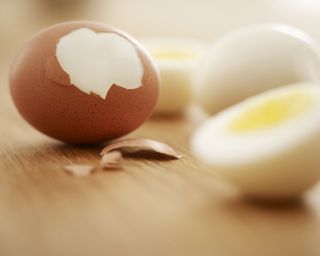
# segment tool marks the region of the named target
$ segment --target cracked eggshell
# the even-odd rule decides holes
[[[13,100],[20,113],[29,123],[40,131],[52,137],[69,143],[86,144],[104,142],[125,135],[140,126],[151,114],[157,102],[159,92],[159,78],[158,71],[151,58],[141,45],[127,34],[105,24],[78,21],[62,23],[49,27],[35,35],[25,46],[16,58],[12,66],[10,74],[10,87]],[[105,89],[102,85],[105,80]]]
[[[292,83],[305,81],[316,82],[320,82],[320,62],[319,51],[313,39],[303,32],[295,28],[279,24],[260,24],[247,27],[231,32],[215,42],[201,60],[196,74],[195,85],[195,95],[197,100],[209,113],[214,114],[246,98],[270,89]]]

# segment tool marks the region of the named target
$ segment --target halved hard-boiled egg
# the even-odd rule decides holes
[[[295,197],[317,182],[320,177],[320,86],[316,84],[299,83],[271,90],[248,99],[229,108],[208,120],[193,134],[191,141],[191,147],[195,155],[201,160],[212,167],[212,170],[216,171],[240,187],[246,195],[257,197],[283,199]]]
[[[183,112],[193,100],[193,88],[195,72],[198,62],[206,48],[206,44],[199,40],[188,38],[179,38],[157,37],[149,38],[142,39],[143,45],[147,48],[154,59],[159,69],[161,82],[160,85],[160,97],[155,109],[155,112],[159,114],[175,114]]]

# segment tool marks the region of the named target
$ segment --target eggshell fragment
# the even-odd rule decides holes
[[[128,138],[130,139],[125,139],[116,141],[108,145],[104,148],[102,150],[100,154],[102,155],[107,154],[111,151],[117,149],[126,149],[131,152],[135,152],[143,150],[147,150],[155,152],[159,154],[161,154],[174,159],[179,159],[183,156],[180,155],[169,146],[168,145],[158,141],[149,139],[137,138]]]
[[[10,87],[13,100],[20,113],[29,123],[40,131],[54,138],[70,143],[87,144],[104,142],[125,135],[140,126],[151,114],[157,102],[159,91],[159,80],[158,71],[150,56],[138,42],[123,32],[104,24],[82,21],[62,23],[52,26],[36,34],[21,51],[13,63],[10,74]],[[85,29],[91,35],[90,44],[78,44],[86,35],[81,34],[80,40],[71,40],[67,42],[75,47],[63,47],[62,53],[57,54],[57,46],[62,39],[70,38],[73,33]],[[98,61],[92,66],[92,70],[85,70],[89,67],[84,56],[89,56],[90,52],[95,53],[90,62]],[[99,79],[106,79],[105,87],[100,84],[96,84],[97,78],[95,73],[99,73]],[[77,53],[69,49],[79,50],[79,46],[82,50]],[[131,71],[136,64],[137,67],[132,75]],[[112,52],[110,62],[106,61]],[[65,67],[71,63],[71,70]],[[126,80],[136,75],[136,79]],[[80,84],[71,84],[78,80]],[[141,83],[136,83],[141,76]],[[106,45],[103,40],[109,41]],[[116,82],[111,85],[107,82]],[[103,68],[108,64],[109,68]],[[77,55],[79,60],[75,61]]]
[[[62,85],[71,85],[70,79],[68,74],[63,70],[59,62],[58,61],[56,56],[52,56],[47,62],[45,68],[45,73],[46,77],[57,83],[61,84]]]
[[[91,165],[83,164],[67,164],[69,165],[65,165],[64,168],[68,173],[74,176],[81,177],[85,177],[90,175],[95,169],[95,167]]]
[[[194,89],[197,100],[209,113],[214,114],[224,109],[249,97],[267,90],[292,83],[307,81],[316,82],[320,82],[320,63],[319,50],[316,44],[312,38],[298,29],[283,25],[277,24],[259,24],[243,28],[228,34],[217,40],[206,53],[200,62],[197,70]]]
[[[320,177],[320,88],[319,84],[302,83],[283,87],[271,90],[248,99],[223,111],[204,122],[193,134],[191,140],[191,148],[196,157],[211,167],[213,171],[228,179],[241,188],[244,194],[256,198],[281,200],[296,197],[318,182]]]
[[[112,151],[102,155],[100,163],[101,168],[106,170],[113,169],[120,169],[123,159],[121,152],[117,151]]]

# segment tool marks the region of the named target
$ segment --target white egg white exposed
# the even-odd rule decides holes
[[[191,141],[191,147],[196,157],[212,167],[212,169],[233,182],[241,188],[245,194],[257,197],[281,199],[295,197],[317,182],[320,177],[320,86],[316,84],[302,83],[271,90],[246,100],[223,111],[206,121],[193,135]]]
[[[176,38],[156,37],[154,38],[146,38],[142,40],[143,45],[149,50],[159,69],[160,73],[161,82],[160,97],[155,110],[156,113],[167,114],[173,114],[180,113],[185,110],[188,105],[192,102],[193,96],[193,89],[192,87],[194,82],[195,68],[205,49],[205,43],[200,41],[188,38]]]
[[[269,89],[293,83],[305,81],[320,82],[320,59],[318,50],[313,39],[303,32],[295,28],[278,24],[259,24],[247,27],[231,32],[215,42],[206,53],[200,63],[198,68],[195,86],[195,92],[198,102],[210,113],[216,113],[246,98]]]
[[[69,75],[71,82],[82,91],[88,94],[92,92],[100,96],[105,99],[109,90],[114,83],[127,89],[136,89],[142,85],[143,69],[142,65],[134,45],[126,38],[116,33],[99,33],[87,28],[79,28],[62,37],[57,43],[56,54],[58,61],[65,72]]]

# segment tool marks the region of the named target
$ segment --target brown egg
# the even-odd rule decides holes
[[[67,22],[52,26],[36,34],[24,47],[13,63],[10,74],[10,87],[13,100],[20,113],[30,124],[43,133],[60,140],[71,143],[83,144],[98,143],[117,138],[132,131],[141,125],[151,114],[157,102],[159,91],[159,78],[157,69],[150,56],[137,41],[119,30],[104,24],[88,22]]]

